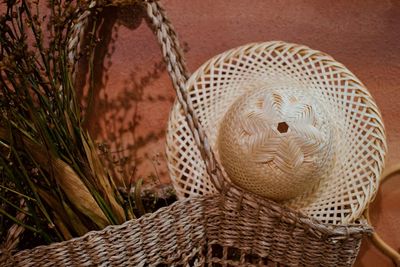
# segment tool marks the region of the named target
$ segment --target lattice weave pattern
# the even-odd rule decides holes
[[[298,95],[300,93],[315,100],[329,119],[332,142],[332,155],[331,166],[325,166],[321,180],[306,193],[284,203],[324,222],[338,224],[352,222],[359,217],[366,206],[375,195],[383,166],[386,149],[385,134],[380,112],[368,91],[363,85],[349,70],[326,54],[300,45],[277,42],[266,42],[246,45],[226,52],[209,60],[192,75],[187,84],[186,89],[200,122],[209,138],[211,146],[216,152],[218,131],[226,113],[235,101],[245,93],[260,87],[279,90],[289,88]],[[167,137],[167,153],[170,172],[175,187],[180,197],[209,194],[216,191],[207,174],[199,152],[192,138],[179,104],[175,103],[169,122]]]

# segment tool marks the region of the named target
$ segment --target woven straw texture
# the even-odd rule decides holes
[[[238,98],[224,115],[218,132],[217,145],[221,162],[230,179],[241,187],[265,197],[276,200],[283,200],[293,198],[306,192],[322,179],[326,179],[333,166],[334,158],[333,128],[325,111],[314,99],[305,97],[304,91],[289,87],[283,79],[277,87],[262,87],[251,90]]]
[[[204,95],[186,86],[188,74],[175,33],[157,1],[149,0],[143,2],[160,45],[180,106],[175,105],[171,118],[168,139],[168,151],[171,173],[180,196],[191,196],[153,213],[117,226],[110,226],[101,231],[89,233],[82,237],[15,253],[3,249],[0,254],[0,266],[226,266],[351,266],[358,253],[362,237],[372,230],[362,219],[355,224],[344,224],[338,225],[325,223],[329,221],[337,223],[336,219],[318,220],[288,207],[246,191],[230,182],[216,160],[211,144],[215,144],[215,132],[209,130],[211,122],[205,120],[204,114],[211,109],[226,109],[229,103],[221,102],[211,103],[217,98]],[[348,187],[361,199],[369,199],[374,191],[384,151],[376,152],[379,148],[384,147],[383,129],[378,112],[367,92],[355,78],[347,72],[341,76],[343,67],[319,53],[332,68],[323,69],[335,77],[339,84],[345,83],[347,88],[359,88],[348,95],[350,99],[358,99],[360,109],[365,110],[364,123],[359,119],[357,125],[369,124],[366,133],[356,134],[357,128],[351,138],[361,138],[371,150],[364,156],[369,162],[359,162],[367,165],[365,173],[358,175],[369,181],[347,179]],[[82,15],[73,27],[75,35],[71,37],[69,49],[73,62],[79,49],[79,40],[91,12],[98,7],[94,1],[88,10],[81,10]],[[297,58],[308,62],[306,55],[315,55],[302,47],[280,43],[269,43],[245,47],[227,52],[235,55],[251,47],[264,49],[270,47],[291,47],[294,49],[282,51],[298,54]],[[242,83],[245,76],[239,75],[230,77],[231,83],[227,84],[226,91],[230,97],[240,93],[230,89],[237,83]],[[214,64],[206,65],[191,78],[189,84],[195,84],[200,72],[205,73],[210,69],[214,72]],[[347,207],[354,199],[349,199],[341,206],[337,203],[325,208],[330,210],[332,206],[337,215],[339,207]],[[339,106],[348,98],[338,100],[332,96],[331,101]],[[308,83],[293,70],[293,78]],[[360,188],[365,189],[364,194],[355,193]],[[128,4],[132,1],[118,1],[119,4]],[[225,60],[217,57],[210,62]],[[357,141],[348,145],[361,146]],[[350,120],[353,115],[347,115],[345,119]],[[358,203],[353,210],[361,209]],[[232,58],[230,65],[236,64]],[[330,84],[335,84],[334,80],[329,80]],[[335,95],[334,91],[325,94]],[[280,72],[286,74],[283,67]],[[208,133],[212,141],[208,141]],[[375,161],[369,158],[375,156]],[[343,218],[348,214],[343,212]],[[353,112],[349,110],[344,114]]]
[[[385,134],[380,112],[370,94],[365,87],[349,70],[326,54],[311,49],[305,46],[280,42],[268,42],[251,44],[230,50],[211,59],[196,71],[187,82],[186,89],[194,110],[209,140],[210,146],[216,152],[218,131],[227,111],[240,96],[247,92],[261,87],[270,92],[284,90],[310,97],[319,103],[313,107],[320,107],[319,116],[322,123],[328,123],[331,153],[326,158],[315,185],[309,184],[309,190],[294,199],[282,203],[326,223],[340,224],[352,222],[360,216],[367,205],[375,195],[383,167],[386,149]],[[207,172],[205,164],[200,159],[202,154],[197,148],[179,103],[176,102],[170,116],[167,137],[167,152],[169,168],[173,182],[180,198],[213,193],[217,192]],[[241,172],[246,165],[246,156],[229,155],[236,158],[230,166]],[[271,144],[273,152],[288,155],[292,154],[290,146],[282,146]],[[250,180],[245,180],[242,186],[255,187]],[[247,166],[253,174],[265,170],[255,170],[247,162]],[[236,131],[234,125],[227,133]],[[223,147],[234,153],[225,143]]]
[[[232,187],[226,195],[212,195],[197,197],[179,201],[172,205],[134,221],[130,221],[120,226],[111,226],[99,232],[92,232],[80,238],[20,252],[2,266],[152,266],[276,266],[275,263],[280,263],[284,266],[351,266],[357,254],[363,234],[370,230],[360,225],[348,226],[329,226],[313,221],[302,215],[291,212],[271,202],[244,194]]]

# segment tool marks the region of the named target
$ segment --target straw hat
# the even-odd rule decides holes
[[[186,89],[194,109],[218,159],[231,182],[248,191],[276,201],[323,221],[336,224],[352,222],[359,217],[376,192],[384,162],[386,147],[385,135],[380,113],[367,89],[349,70],[326,54],[300,45],[277,42],[251,44],[230,50],[209,60],[194,73],[187,82]],[[170,116],[167,137],[167,158],[172,181],[179,197],[187,197],[215,193],[215,189],[209,177],[179,104],[175,103]]]

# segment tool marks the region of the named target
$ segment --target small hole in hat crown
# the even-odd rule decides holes
[[[285,122],[279,122],[277,128],[277,130],[281,133],[286,133],[288,131],[289,127],[287,123]]]

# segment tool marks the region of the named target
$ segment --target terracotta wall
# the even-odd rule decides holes
[[[370,90],[382,112],[386,127],[389,147],[388,166],[400,161],[400,121],[398,117],[400,110],[400,6],[399,0],[364,1],[339,1],[239,0],[165,0],[162,3],[175,27],[185,48],[187,61],[190,70],[194,70],[210,57],[231,48],[251,42],[274,40],[281,40],[303,44],[328,53],[344,64],[358,76]],[[123,146],[131,145],[123,153],[130,156],[129,160],[130,168],[137,167],[135,173],[129,175],[133,179],[140,177],[159,176],[164,182],[168,182],[163,156],[164,146],[163,135],[174,94],[172,87],[161,60],[160,50],[140,11],[134,11],[110,8],[104,14],[104,23],[101,35],[103,43],[98,51],[98,93],[96,97],[96,107],[92,115],[91,131],[99,138],[111,141],[120,140]],[[396,177],[382,188],[375,204],[373,218],[379,232],[395,247],[400,248],[400,210],[398,205],[400,198],[400,177]],[[390,262],[365,241],[356,266],[390,266]]]
[[[258,1],[167,0],[162,1],[186,50],[186,57],[189,68],[194,70],[210,57],[231,48],[251,42],[273,40],[281,40],[303,44],[328,53],[344,64],[358,76],[369,89],[379,105],[386,123],[389,146],[388,165],[400,160],[400,154],[395,153],[400,147],[400,125],[396,117],[400,109],[397,103],[400,93],[399,87],[400,75],[400,2],[396,0],[390,1]],[[143,136],[148,128],[154,133],[143,142],[156,140],[163,135],[158,130],[164,128],[170,106],[174,95],[162,62],[159,48],[151,32],[138,11],[133,16],[129,10],[110,9],[105,12],[105,25],[102,31],[102,44],[98,53],[98,84],[99,90],[98,101],[108,95],[107,103],[113,102],[113,107],[105,108],[103,102],[99,101],[94,115],[102,124],[110,115],[110,109],[118,109],[117,116],[122,117],[122,125],[127,126],[131,121],[136,109],[140,113],[139,124],[136,128],[136,136]],[[98,128],[95,132],[101,135],[105,129],[110,130],[112,126]],[[158,152],[159,145],[155,145],[153,151]],[[122,112],[118,104],[127,112]],[[136,104],[129,100],[138,100]],[[129,132],[127,138],[133,133]]]

